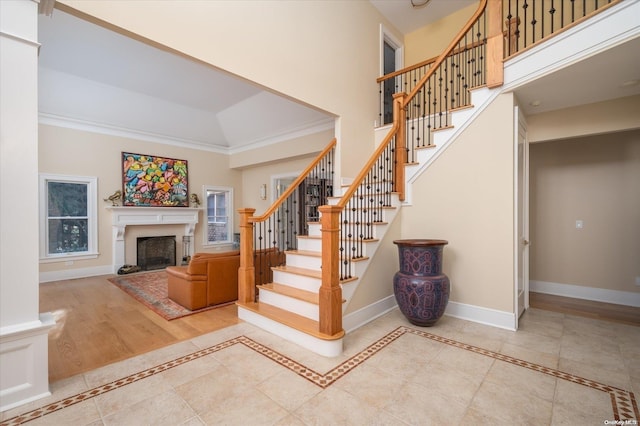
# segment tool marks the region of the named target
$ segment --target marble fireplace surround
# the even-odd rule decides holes
[[[199,208],[167,207],[107,207],[112,216],[112,244],[113,250],[112,257],[113,261],[112,268],[112,273],[117,273],[118,268],[125,264],[125,233],[128,226],[161,225],[185,225],[184,236],[191,236],[189,253],[194,253],[194,231],[199,219]]]

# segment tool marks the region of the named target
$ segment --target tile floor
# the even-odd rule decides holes
[[[53,396],[0,414],[1,426],[27,423],[31,425],[423,425],[433,424],[496,425],[575,425],[636,424],[640,417],[636,396],[640,391],[640,327],[619,324],[530,309],[523,317],[518,333],[444,316],[433,328],[412,327],[397,309],[346,336],[343,356],[331,359],[320,357],[245,323],[240,324],[52,384]]]

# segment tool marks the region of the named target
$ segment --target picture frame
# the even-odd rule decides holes
[[[187,160],[176,159],[152,155],[122,152],[122,182],[123,206],[140,207],[189,207],[188,192],[188,164]]]

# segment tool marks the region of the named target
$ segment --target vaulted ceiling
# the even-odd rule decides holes
[[[230,153],[237,152],[332,128],[335,117],[328,113],[303,104],[221,70],[148,45],[55,9],[52,16],[40,15],[39,26],[40,51],[39,62],[39,106],[40,122],[116,134],[132,135],[141,139]],[[622,86],[640,77],[640,54],[635,55],[628,52],[640,52],[640,40],[635,40],[619,47],[595,56],[579,64],[580,70],[571,67],[518,88],[516,92],[527,114],[601,100],[613,94],[618,97],[640,94],[640,85]],[[423,7],[412,7],[411,0],[369,0],[398,29],[405,34],[467,6],[478,0],[433,0]]]

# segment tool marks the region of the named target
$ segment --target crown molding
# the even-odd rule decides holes
[[[294,129],[261,139],[252,141],[242,146],[234,148],[213,144],[207,142],[178,138],[167,135],[116,126],[108,124],[40,112],[39,117],[39,124],[109,135],[187,148],[229,155],[271,145],[293,139],[331,129],[334,125],[334,119],[330,118],[317,121],[300,126]]]

